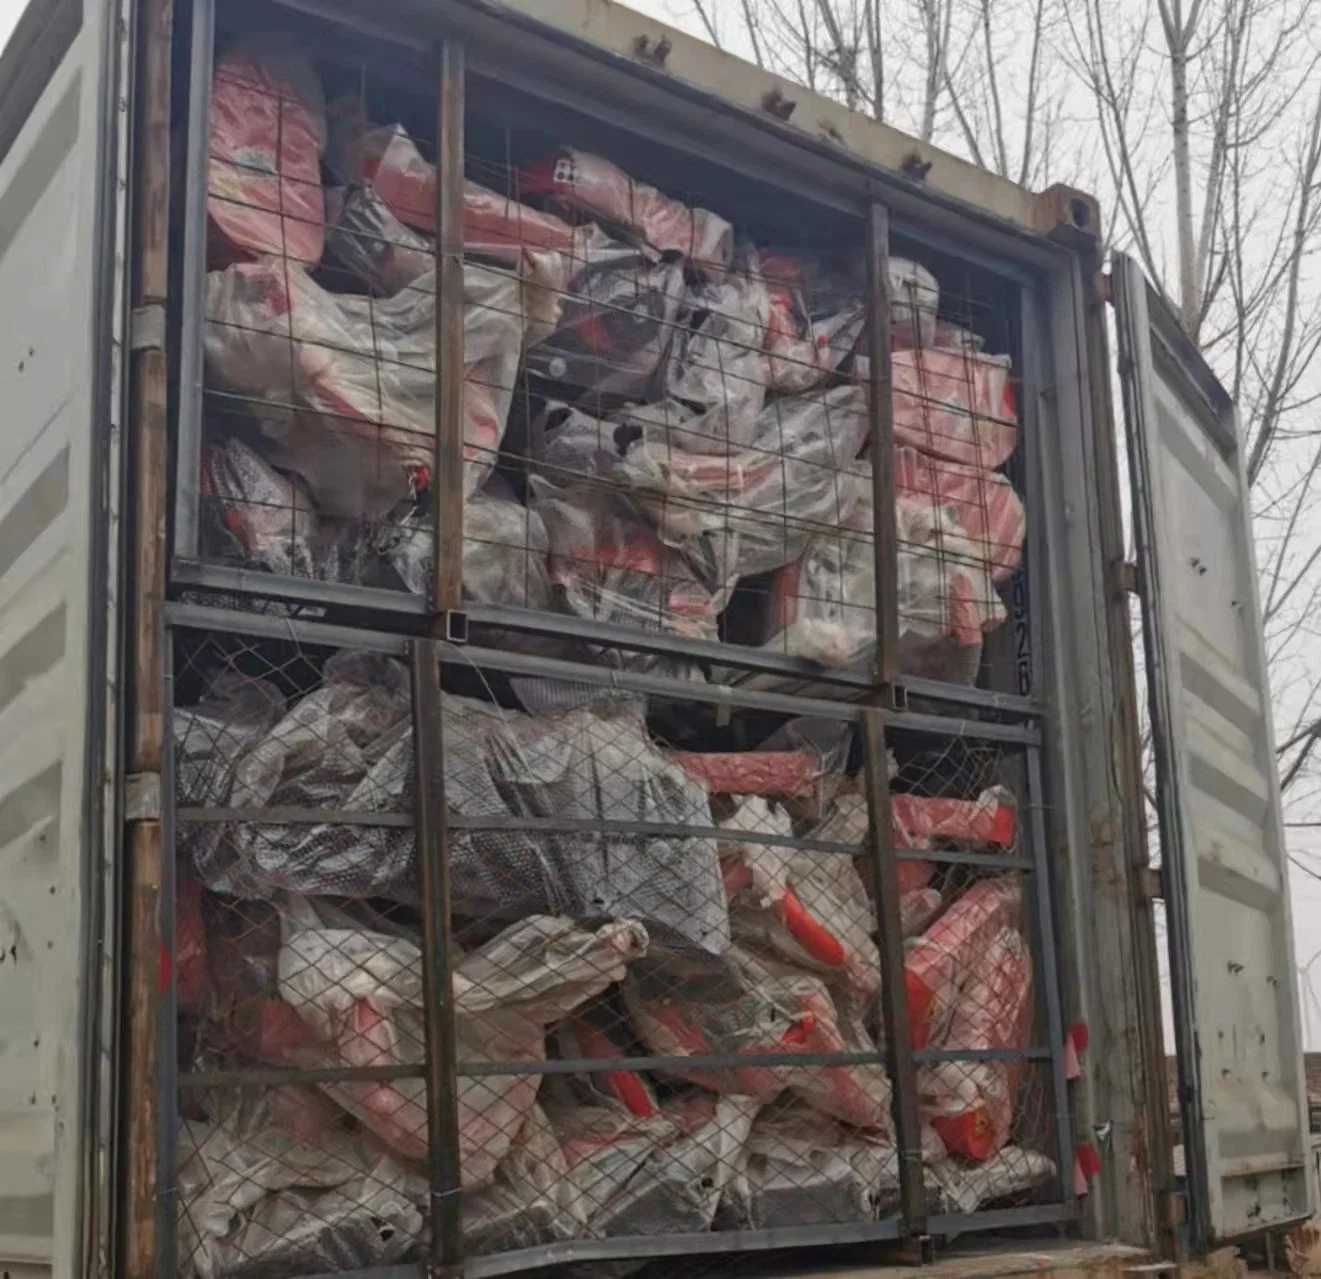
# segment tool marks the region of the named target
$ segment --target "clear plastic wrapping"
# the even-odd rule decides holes
[[[732,1174],[759,1104],[747,1098],[710,1095],[671,1099],[654,1115],[641,1119],[620,1106],[561,1106],[550,1109],[551,1120],[567,1165],[566,1189],[572,1215],[585,1223],[585,1233],[593,1237],[636,1236],[705,1231],[712,1225],[725,1185]]]
[[[913,1046],[921,1050],[946,1033],[964,983],[976,957],[985,953],[1002,931],[1016,924],[1021,904],[1021,886],[1016,878],[1008,876],[974,882],[923,934],[910,943],[904,962]]]
[[[299,1089],[284,1088],[241,1094],[210,1094],[212,1118],[183,1120],[179,1136],[178,1199],[178,1250],[181,1274],[199,1279],[233,1279],[274,1273],[355,1271],[407,1260],[424,1236],[427,1180],[360,1136],[355,1137],[318,1115],[316,1098]],[[316,1128],[306,1132],[309,1115]]]
[[[209,251],[214,264],[272,256],[310,265],[321,259],[325,233],[320,161],[326,142],[325,108],[319,77],[311,61],[268,36],[259,48],[235,47],[223,55],[216,64],[211,91],[208,190]]]
[[[521,176],[521,188],[525,193],[547,195],[567,208],[584,212],[633,234],[657,252],[678,254],[717,278],[731,265],[735,236],[729,223],[707,209],[692,209],[633,178],[607,160],[579,150],[564,148],[531,166]]]
[[[382,516],[424,484],[432,466],[435,419],[435,270],[392,296],[378,299],[326,291],[295,263],[268,260],[238,264],[207,276],[205,353],[212,372],[226,387],[285,412],[267,415],[263,426],[283,452],[277,464],[303,477],[322,511],[347,517]],[[524,333],[520,278],[496,267],[465,266],[465,484],[470,494],[490,475],[508,414]],[[304,411],[290,421],[290,410]]]
[[[308,1029],[309,1042],[284,1044],[286,1061],[367,1067],[420,1064],[423,1051],[420,947],[408,939],[322,923],[311,903],[283,915],[279,967],[280,995]],[[529,916],[462,960],[453,975],[460,1063],[518,1063],[544,1060],[546,1027],[624,976],[626,965],[646,952],[647,932],[634,921],[614,920],[594,930],[581,929],[561,917]],[[483,1077],[461,1076],[457,1096],[462,1174],[464,1187],[482,1186],[492,1179],[536,1102],[541,1077],[532,1073]],[[401,1156],[420,1160],[428,1151],[423,1079],[403,1079],[392,1082],[344,1081],[322,1084],[323,1091]]]
[[[283,475],[240,439],[233,437],[203,450],[201,492],[221,532],[233,539],[241,563],[281,575],[310,578],[321,576],[317,551],[321,525],[311,499],[300,479]]]
[[[918,1081],[924,1113],[951,1153],[980,1163],[990,1157],[1009,1140],[1025,1058],[989,1061],[943,1061],[920,1067]],[[948,1026],[935,1046],[950,1051],[1027,1049],[1032,1017],[1032,965],[1026,941],[1014,928],[1000,929],[984,948],[975,954],[952,1011]]]

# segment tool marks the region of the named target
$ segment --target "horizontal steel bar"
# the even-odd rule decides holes
[[[798,1066],[804,1068],[884,1065],[884,1052],[875,1051],[798,1053],[780,1052],[626,1057],[607,1059],[530,1060],[519,1062],[459,1062],[458,1075],[473,1078],[556,1075],[616,1071],[661,1071],[724,1070],[748,1067],[783,1068]]]
[[[184,807],[175,809],[176,821],[181,824],[220,824],[323,825],[410,828],[416,823],[410,813],[375,812],[283,806],[263,807]]]
[[[984,1062],[1030,1060],[1052,1060],[1055,1052],[1050,1046],[1019,1049],[922,1049],[913,1051],[913,1059],[919,1063],[928,1064],[950,1062]]]
[[[404,655],[409,642],[409,636],[387,631],[328,623],[314,619],[281,617],[218,606],[173,600],[165,602],[166,624],[176,628],[269,639],[334,648],[365,649],[395,656]]]
[[[304,604],[321,608],[335,607],[424,617],[428,611],[426,599],[411,592],[339,582],[325,582],[197,560],[174,559],[170,568],[170,580],[173,585]]]
[[[1076,1204],[1057,1202],[1015,1208],[995,1209],[965,1214],[944,1214],[932,1216],[927,1222],[930,1234],[951,1238],[965,1234],[1078,1220],[1080,1215]]]
[[[714,826],[677,823],[656,823],[591,819],[530,818],[515,816],[473,816],[451,813],[446,817],[450,829],[480,831],[490,830],[630,836],[649,838],[703,838],[778,847],[794,848],[830,854],[857,856],[860,850],[857,845],[763,832],[736,830]],[[913,859],[927,859],[925,854],[910,854]]]
[[[565,1241],[483,1257],[467,1258],[463,1265],[463,1279],[486,1279],[547,1266],[619,1259],[643,1260],[654,1257],[687,1256],[898,1240],[900,1223],[895,1216],[876,1222],[787,1227],[762,1230],[676,1234]]]
[[[852,702],[751,691],[727,685],[696,682],[527,654],[445,643],[440,646],[442,661],[455,666],[499,671],[506,674],[642,694],[681,702],[689,701],[796,716],[812,716],[852,723],[860,722],[865,708]],[[405,651],[408,636],[302,618],[280,617],[178,601],[167,603],[167,620],[172,626],[286,640],[330,647],[359,648],[399,655]],[[1041,740],[1036,724],[1005,724],[957,717],[902,711],[886,711],[885,720],[888,728],[914,731],[944,738],[1036,746]]]
[[[579,834],[654,839],[710,839],[802,850],[832,855],[858,856],[859,845],[765,832],[738,830],[709,825],[601,820],[522,817],[511,815],[470,815],[451,813],[447,818],[450,829],[474,831],[510,831],[553,834]],[[184,807],[175,810],[176,821],[182,825],[328,825],[410,829],[416,825],[412,814],[294,807]],[[1026,871],[1034,869],[1031,859],[1000,854],[952,850],[896,850],[896,860]]]
[[[421,1065],[392,1065],[375,1067],[275,1068],[259,1067],[209,1071],[182,1072],[177,1078],[180,1089],[198,1089],[223,1086],[262,1087],[276,1087],[294,1084],[332,1084],[346,1082],[387,1082],[423,1078],[426,1069]]]
[[[459,1075],[475,1078],[558,1075],[576,1073],[594,1074],[615,1071],[667,1071],[720,1070],[747,1067],[785,1067],[822,1068],[885,1064],[885,1053],[880,1049],[869,1051],[850,1051],[806,1053],[778,1052],[536,1060],[516,1062],[475,1062],[459,1064]],[[920,1050],[912,1058],[919,1063],[940,1062],[982,1062],[1051,1059],[1052,1051],[1048,1046],[1017,1050],[1011,1049]]]
[[[908,675],[899,675],[895,681],[896,686],[911,697],[918,697],[967,708],[982,709],[1023,718],[1036,718],[1045,714],[1046,706],[1038,699]]]
[[[528,633],[561,636],[646,653],[684,658],[705,665],[718,665],[837,684],[861,691],[873,691],[875,682],[864,672],[826,667],[816,663],[747,646],[694,639],[614,625],[563,614],[474,604],[465,607],[470,624]]]

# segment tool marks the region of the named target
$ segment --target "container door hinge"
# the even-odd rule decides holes
[[[128,774],[125,779],[124,815],[127,823],[159,821],[161,815],[161,777],[159,772]]]
[[[164,351],[165,345],[166,315],[164,304],[154,303],[137,307],[132,311],[130,329],[130,347],[133,351],[152,350]]]
[[[1141,892],[1144,899],[1149,901],[1165,899],[1165,890],[1163,872],[1159,867],[1146,866],[1139,870]]]

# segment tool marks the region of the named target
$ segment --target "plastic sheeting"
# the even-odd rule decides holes
[[[647,933],[637,922],[617,919],[589,932],[562,918],[532,915],[461,960],[453,975],[460,1063],[543,1061],[546,1027],[623,977],[627,964],[646,953]],[[321,924],[311,905],[282,918],[284,936],[279,959],[280,993],[315,1038],[317,1047],[301,1046],[290,1054],[293,1061],[309,1061],[309,1053],[356,1067],[418,1064],[423,1060],[421,951],[411,940]],[[462,1177],[466,1188],[490,1182],[536,1102],[541,1075],[461,1076],[457,1096]],[[427,1138],[423,1080],[403,1079],[392,1083],[338,1082],[322,1085],[323,1091],[402,1156],[424,1158]]]
[[[931,459],[911,448],[898,448],[895,457],[900,667],[910,673],[958,674],[964,650],[977,654],[983,633],[1003,622],[1007,612],[995,586],[1016,569],[1026,529],[1023,508],[1007,479],[997,473]],[[800,559],[778,573],[772,591],[769,648],[839,668],[862,660],[874,649],[876,632],[870,473],[849,519],[836,531],[817,533]]]
[[[1021,885],[1012,876],[977,881],[907,949],[905,971],[913,1046],[920,1050],[946,1033],[963,984],[977,956],[984,954],[1005,928],[1016,923],[1021,903]]]
[[[978,1162],[986,1160],[1004,1145],[1010,1134],[1025,1059],[989,1061],[943,1061],[920,1068],[919,1085],[924,1112],[950,1152]],[[938,1047],[950,1051],[1027,1049],[1032,1017],[1032,965],[1026,942],[1015,929],[1003,928],[974,957]]]
[[[710,1230],[726,1183],[733,1174],[759,1104],[747,1098],[708,1095],[670,1100],[652,1117],[640,1118],[617,1106],[547,1107],[567,1165],[566,1186],[570,1214],[585,1223],[585,1233],[591,1237],[639,1236]]]
[[[725,884],[731,903],[731,919],[736,939],[765,949],[798,967],[841,979],[864,1000],[880,989],[879,956],[873,939],[874,919],[867,895],[850,856],[741,840],[740,832],[793,837],[792,823],[785,812],[771,810],[763,799],[750,796],[723,825],[729,834],[720,845]]]
[[[284,454],[276,462],[304,479],[322,510],[349,517],[380,516],[413,494],[432,469],[435,419],[435,314],[434,271],[393,296],[380,299],[328,292],[295,264],[270,260],[236,265],[207,277],[205,354],[212,372],[226,387],[286,412],[262,423]],[[465,485],[471,494],[491,472],[509,411],[524,333],[519,277],[505,271],[473,265],[465,267]],[[316,418],[289,421],[287,411],[300,409]]]
[[[295,263],[314,264],[321,258],[325,234],[320,159],[326,140],[325,108],[319,77],[311,61],[269,38],[260,50],[239,47],[229,51],[216,64],[211,91],[208,184],[209,251],[214,264],[271,256],[286,257]]]
[[[188,1119],[181,1124],[177,1181],[179,1274],[204,1279],[235,1279],[279,1269],[286,1273],[352,1271],[407,1260],[423,1237],[427,1180],[360,1136],[349,1135],[318,1107],[316,1097],[305,1090],[287,1088],[210,1096],[216,1110],[212,1120]]]
[[[565,148],[531,166],[521,175],[520,189],[528,195],[545,194],[567,208],[583,211],[638,236],[658,253],[675,253],[689,260],[698,268],[717,278],[728,268],[732,260],[734,235],[731,225],[708,209],[690,208],[628,175],[609,161],[582,151]]]

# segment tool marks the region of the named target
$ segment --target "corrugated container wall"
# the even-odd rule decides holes
[[[1131,262],[1113,264],[1139,564],[1126,570],[1097,203],[1067,187],[1035,195],[604,0],[260,0],[124,0],[123,12],[32,0],[0,65],[0,392],[8,426],[0,435],[0,1266],[7,1275],[293,1276],[416,1267],[476,1279],[566,1262],[617,1272],[657,1260],[864,1242],[920,1262],[957,1240],[988,1247],[1025,1233],[1170,1250],[1181,1214],[1167,1139],[1153,901],[1167,903],[1192,1245],[1285,1227],[1310,1207],[1291,929],[1250,537],[1234,409]],[[1164,874],[1148,871],[1128,595],[1142,594]]]

